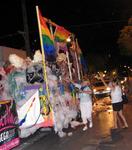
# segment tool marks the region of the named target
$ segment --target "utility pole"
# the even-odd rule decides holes
[[[24,35],[25,47],[27,55],[28,56],[30,56],[31,55],[30,50],[30,42],[29,35],[28,22],[27,16],[26,5],[26,0],[21,0],[22,12],[23,19],[24,31]]]

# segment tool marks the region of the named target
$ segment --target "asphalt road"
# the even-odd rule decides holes
[[[93,118],[94,125],[93,128],[89,129],[85,131],[82,130],[83,126],[80,126],[75,129],[73,129],[67,130],[67,133],[72,131],[72,136],[68,136],[61,138],[52,131],[50,132],[38,132],[34,135],[33,136],[28,138],[24,141],[21,143],[22,144],[13,150],[132,150],[132,142],[131,144],[132,136],[132,115],[131,117],[132,111],[132,98],[127,105],[125,105],[124,109],[124,113],[128,122],[129,128],[127,129],[111,130],[111,129],[113,125],[113,118],[112,111],[107,111],[96,114]]]

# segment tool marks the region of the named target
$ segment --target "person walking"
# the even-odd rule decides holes
[[[92,128],[93,127],[92,116],[92,98],[91,93],[92,95],[92,90],[90,88],[90,82],[86,80],[83,80],[81,83],[81,84],[74,83],[72,80],[72,82],[76,88],[77,87],[79,90],[79,95],[80,103],[79,103],[81,115],[82,120],[84,125],[83,130],[84,131],[88,129],[88,126],[87,125],[89,121],[89,128]]]
[[[111,95],[112,105],[113,111],[114,125],[114,129],[117,129],[118,127],[117,122],[119,118],[117,117],[120,117],[123,122],[124,126],[123,128],[128,128],[128,125],[124,115],[123,114],[123,108],[122,91],[121,87],[120,87],[117,79],[114,79],[110,84],[111,91]]]

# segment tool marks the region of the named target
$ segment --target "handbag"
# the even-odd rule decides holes
[[[122,98],[123,102],[122,100],[123,104],[127,104],[128,102],[128,96],[127,98],[126,94],[122,94]]]

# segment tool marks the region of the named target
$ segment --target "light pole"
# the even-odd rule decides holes
[[[24,30],[24,34],[23,35],[25,43],[25,47],[27,55],[28,56],[30,56],[31,55],[30,50],[30,44],[29,35],[28,22],[27,16],[26,5],[26,0],[21,0],[22,12],[23,20]]]

